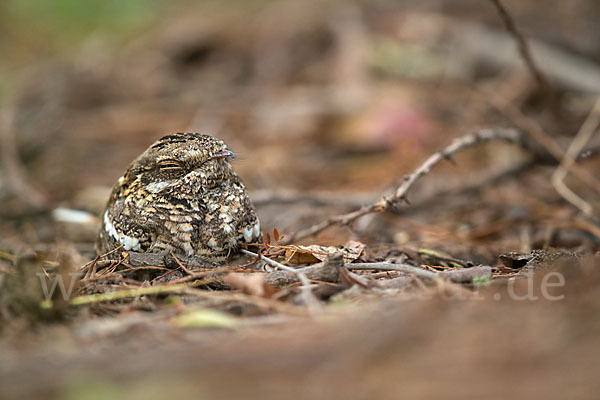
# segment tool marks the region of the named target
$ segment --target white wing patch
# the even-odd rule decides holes
[[[247,243],[250,243],[256,240],[260,237],[260,223],[257,221],[253,226],[249,226],[244,228],[242,232],[244,239]]]
[[[254,225],[252,229],[253,233],[253,237],[254,239],[258,239],[260,236],[260,223],[257,219],[257,221]]]
[[[243,229],[243,235],[246,242],[250,243],[252,240],[253,229],[251,227],[247,227]]]
[[[107,234],[112,237],[118,242],[123,245],[124,250],[132,250],[136,251],[140,249],[139,239],[122,234],[119,235],[109,218],[108,211],[106,211],[103,219],[104,225],[104,229]]]

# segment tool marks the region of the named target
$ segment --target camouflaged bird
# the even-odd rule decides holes
[[[255,242],[261,239],[260,225],[252,203],[241,180],[234,171],[228,160],[236,155],[228,149],[223,141],[208,135],[193,133],[177,133],[159,139],[134,161],[123,176],[119,178],[113,189],[102,217],[102,227],[99,233],[96,247],[99,254],[106,253],[122,244],[124,250],[145,253],[169,253],[198,258],[215,263],[223,262],[238,249],[240,242]]]

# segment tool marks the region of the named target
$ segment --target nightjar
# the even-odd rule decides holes
[[[228,161],[236,155],[228,149],[223,141],[208,135],[193,133],[177,133],[163,137],[153,144],[131,164],[125,174],[119,178],[113,189],[102,217],[102,224],[96,246],[98,254],[106,253],[122,244],[126,251],[149,253],[169,253],[198,258],[215,263],[222,262],[239,248],[240,242],[255,242],[261,239],[260,225],[252,203],[247,194],[244,185]]]

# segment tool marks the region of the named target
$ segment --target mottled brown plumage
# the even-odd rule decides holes
[[[132,163],[126,172],[117,182],[113,189],[102,217],[102,225],[97,242],[97,250],[100,255],[122,245],[125,250],[137,252],[168,253],[172,251],[179,255],[198,258],[213,262],[221,262],[238,249],[240,242],[254,242],[260,239],[260,225],[253,206],[240,179],[228,161],[235,156],[222,141],[209,135],[177,133],[163,137],[152,145]]]

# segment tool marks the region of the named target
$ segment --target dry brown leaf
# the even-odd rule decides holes
[[[265,282],[264,273],[235,273],[233,272],[228,274],[224,277],[224,281],[233,288],[241,290],[247,294],[265,298],[270,298],[277,290],[277,289]]]
[[[285,255],[287,263],[299,265],[302,264],[312,264],[321,261],[325,261],[328,255],[340,252],[342,253],[345,263],[350,263],[361,257],[364,253],[365,246],[362,242],[352,241],[342,247],[313,245],[305,246],[287,246]]]
[[[320,261],[313,253],[312,251],[303,249],[304,246],[291,246],[288,248],[286,248],[285,253],[286,263],[291,264],[297,265],[306,264],[312,264],[316,263]]]
[[[367,247],[365,243],[363,243],[359,241],[351,240],[347,242],[343,245],[344,250],[348,252],[348,258],[351,255],[356,256],[349,262],[354,261],[364,255]]]

